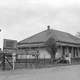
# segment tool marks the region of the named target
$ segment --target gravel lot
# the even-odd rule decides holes
[[[20,71],[20,69],[12,71],[3,71],[5,72],[1,71],[0,72],[0,80],[80,80],[80,65],[73,65],[71,66],[62,66],[50,68],[40,69],[21,69]]]

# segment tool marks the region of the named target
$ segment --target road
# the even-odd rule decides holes
[[[20,69],[12,71],[4,71],[6,72],[0,71],[0,80],[80,80],[80,65],[73,65],[71,66],[60,66],[51,68],[39,69],[30,69],[32,70],[28,69],[24,69],[20,70]]]

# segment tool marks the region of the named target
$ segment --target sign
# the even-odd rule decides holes
[[[11,53],[16,52],[17,46],[17,41],[16,40],[4,39],[3,48],[4,52],[7,53]]]
[[[13,48],[11,49],[16,49],[17,47],[17,41],[15,40],[4,39],[3,49],[4,48],[9,49]]]

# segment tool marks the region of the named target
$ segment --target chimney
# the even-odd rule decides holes
[[[49,26],[48,24],[47,29],[50,30],[50,25]]]

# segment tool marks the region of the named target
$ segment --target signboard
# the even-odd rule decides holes
[[[3,48],[8,49],[12,49],[10,48],[15,49],[17,48],[17,41],[15,40],[4,39],[4,41]]]
[[[9,53],[11,53],[16,52],[17,46],[17,41],[16,40],[4,39],[3,48],[4,52]]]

